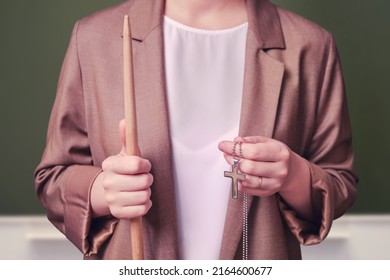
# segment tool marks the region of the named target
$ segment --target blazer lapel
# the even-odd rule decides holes
[[[171,152],[165,82],[163,51],[163,34],[161,24],[165,1],[135,0],[130,10],[129,16],[131,25],[133,40],[135,86],[139,135],[141,145],[140,149],[143,156],[151,161],[154,178],[154,183],[152,187],[152,198],[153,206],[149,212],[144,218],[145,244],[145,255],[147,259],[178,259],[177,229],[175,196],[173,180]]]
[[[245,62],[244,82],[240,123],[239,136],[254,136],[259,135],[268,137],[272,137],[278,106],[279,97],[284,73],[284,65],[267,54],[267,50],[273,48],[285,48],[278,15],[275,7],[267,1],[248,0],[247,4],[249,25],[247,39]],[[221,249],[220,259],[234,259],[239,248],[242,235],[242,206],[243,200],[241,195],[238,200],[232,199],[229,200]],[[248,203],[249,211],[254,197],[249,197]]]

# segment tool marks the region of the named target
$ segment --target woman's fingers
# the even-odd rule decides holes
[[[283,166],[284,165],[279,162],[258,162],[254,161],[243,158],[239,160],[239,169],[241,172],[249,175],[267,177],[278,177],[283,175]],[[225,154],[224,155],[224,156],[227,162],[231,165],[233,165],[233,156]]]
[[[245,180],[240,181],[241,186],[245,188],[246,190],[251,189],[253,190],[266,192],[271,191],[276,188],[280,187],[279,184],[278,180],[273,178],[258,176],[254,176],[246,174],[246,176]]]
[[[232,166],[235,159],[239,159],[238,167],[241,173],[246,175],[245,180],[240,181],[240,189],[245,192],[252,195],[263,196],[271,195],[281,190],[289,174],[291,152],[287,146],[281,142],[273,139],[259,136],[251,137],[239,137],[235,138],[234,142],[229,141],[222,141],[218,147],[224,154],[226,161]],[[240,146],[233,143],[240,142]]]
[[[135,156],[129,156],[124,153],[117,154],[119,155],[109,157],[102,162],[103,176],[102,183],[105,194],[106,201],[112,215],[120,219],[124,218],[129,219],[145,215],[151,207],[152,203],[150,199],[151,193],[151,189],[150,188],[153,182],[153,177],[150,172],[151,168],[151,164],[148,160]]]
[[[108,171],[104,173],[103,183],[103,187],[105,191],[105,195],[106,201],[112,215],[120,219],[125,218],[129,219],[145,215],[148,211],[152,204],[150,199],[151,195],[151,186],[153,182],[153,177],[150,173],[146,173],[134,175],[124,175]]]
[[[126,192],[111,192],[107,193],[106,197],[107,203],[112,204],[110,205],[115,204],[122,207],[134,206],[143,205],[149,201],[151,193],[150,189],[146,189],[146,190],[131,192],[132,193]]]
[[[150,172],[151,168],[151,164],[148,160],[135,156],[131,156],[119,154],[119,155],[112,156],[103,161],[102,166],[103,171],[109,171],[115,173],[126,175],[134,175],[139,174],[146,173]]]
[[[258,140],[263,142],[252,143],[244,142],[241,143],[241,154],[242,158],[258,161],[270,162],[274,162],[279,161],[283,154],[283,145],[279,142],[275,140],[271,139],[267,139],[267,140],[263,137],[259,137]],[[228,141],[222,141],[219,145],[219,149],[223,152],[229,155],[233,156],[233,150],[234,142]],[[236,149],[235,153],[237,158],[239,152],[236,145]],[[254,140],[253,137],[249,139]],[[247,138],[244,138],[246,142]]]
[[[152,205],[152,203],[150,200],[146,203],[141,205],[125,206],[115,207],[117,206],[110,207],[111,214],[115,217],[119,219],[131,219],[137,217],[143,216],[148,212]]]
[[[151,173],[146,173],[135,175],[125,175],[114,173],[105,173],[103,180],[103,185],[106,190],[108,189],[116,191],[124,191],[131,192],[143,190],[150,188],[153,182],[153,177]]]

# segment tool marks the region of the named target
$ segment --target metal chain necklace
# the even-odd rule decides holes
[[[248,195],[249,194],[245,193],[243,195],[243,231],[242,233],[243,237],[242,248],[243,246],[242,259],[244,260],[248,260]]]

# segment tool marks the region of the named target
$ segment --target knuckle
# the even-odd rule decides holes
[[[149,187],[153,184],[154,180],[154,176],[150,173],[149,174],[148,172],[147,177],[148,182],[147,180],[147,186]]]
[[[107,190],[112,186],[112,181],[110,177],[108,176],[104,176],[102,183],[104,189]]]
[[[111,156],[107,158],[102,162],[102,170],[104,171],[109,170],[111,165],[112,165],[112,156]]]
[[[151,196],[151,189],[150,188],[146,190],[147,194],[147,199],[150,200]]]
[[[279,153],[279,155],[282,161],[289,161],[290,155],[290,154],[289,150],[285,147],[283,149],[282,147]]]
[[[286,178],[288,174],[288,172],[287,168],[281,168],[278,173],[278,177],[281,178]]]
[[[116,207],[112,207],[111,209],[110,207],[111,214],[115,217],[119,219],[123,218],[123,210],[120,208]]]
[[[141,174],[143,175],[139,175],[135,178],[137,178],[137,190],[141,190],[145,188],[147,183],[147,179],[145,175],[146,174]]]
[[[116,181],[114,177],[109,174],[108,175],[103,177],[103,181],[102,182],[103,188],[107,191],[113,188],[114,188]]]
[[[107,194],[106,196],[106,200],[108,205],[112,205],[115,201],[115,196],[111,194]]]
[[[151,186],[153,178],[152,180],[152,175],[151,177],[149,173],[147,174],[142,175],[141,179],[142,177],[141,183],[144,188],[147,188]]]
[[[146,190],[142,192],[141,197],[141,201],[145,203],[150,199],[150,196],[151,194],[149,190]]]
[[[152,206],[152,202],[149,200],[148,202],[141,206],[140,211],[140,215],[142,216],[146,214],[147,214],[147,213],[151,207]]]
[[[254,170],[255,172],[255,167],[251,164],[252,165],[248,165],[248,169],[247,172],[249,174],[254,174],[255,173]]]
[[[139,171],[141,168],[141,159],[138,157],[131,157],[130,166],[131,170],[134,172],[139,172]]]
[[[255,173],[256,169],[255,163],[252,161],[246,161],[241,165],[243,165],[242,168],[244,173],[253,174]]]
[[[246,179],[240,182],[240,184],[244,187],[250,187],[251,184],[250,183],[248,180],[249,179]]]
[[[137,179],[137,189],[140,190],[147,188],[148,179],[146,175],[147,174],[141,174],[136,177]]]
[[[256,158],[257,159],[261,158],[262,154],[262,151],[260,147],[260,143],[259,145],[258,143],[254,145],[255,148],[254,149],[252,153],[253,153],[252,158]]]
[[[144,205],[140,206],[139,210],[139,214],[140,216],[144,215],[148,212],[148,208],[149,209],[147,205]]]
[[[276,190],[280,190],[282,186],[282,182],[279,180],[277,180],[274,186]]]
[[[146,168],[145,172],[150,172],[152,167],[152,165],[150,161],[146,159],[144,159],[146,163],[147,168]]]
[[[120,219],[129,218],[129,215],[131,215],[131,210],[129,213],[126,208],[122,207],[120,207],[118,213],[119,211],[119,217]]]

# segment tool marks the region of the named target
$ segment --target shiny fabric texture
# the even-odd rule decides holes
[[[172,164],[163,61],[163,26],[164,0],[131,0],[87,17],[76,23],[60,76],[57,94],[49,124],[46,149],[35,173],[36,192],[47,213],[48,218],[84,255],[86,259],[131,259],[129,221],[115,219],[109,216],[91,220],[89,193],[92,182],[101,170],[101,163],[107,157],[121,151],[117,125],[123,117],[122,28],[124,15],[129,14],[132,28],[136,93],[140,148],[143,156],[151,161],[154,178],[152,193],[153,206],[144,219],[145,259],[179,259],[174,187],[171,168]],[[310,168],[312,202],[318,218],[316,222],[302,220],[277,194],[266,198],[251,197],[249,203],[249,259],[301,259],[300,244],[310,245],[321,242],[331,229],[332,221],[345,213],[355,200],[357,178],[352,168],[353,162],[352,139],[340,62],[332,35],[320,27],[265,0],[247,0],[247,6],[249,23],[246,48],[244,82],[240,123],[240,136],[260,135],[274,138],[287,144],[292,150],[306,159]],[[220,259],[241,259],[242,201],[241,197],[237,200],[229,199]]]

